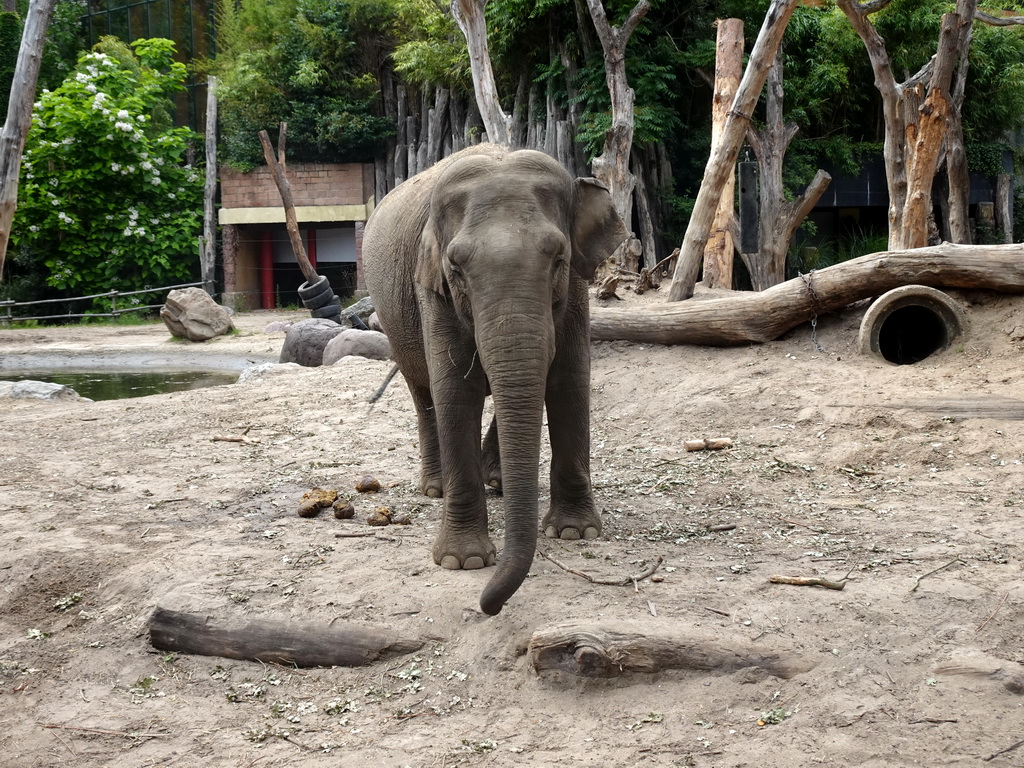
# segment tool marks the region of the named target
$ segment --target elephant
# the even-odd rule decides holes
[[[596,539],[602,529],[590,482],[590,337],[587,281],[628,235],[605,187],[594,179],[574,178],[547,154],[483,144],[459,151],[396,187],[380,201],[365,225],[362,254],[364,277],[381,324],[391,343],[393,357],[407,382],[417,413],[421,464],[420,491],[444,499],[442,525],[432,550],[434,562],[447,569],[475,569],[496,564],[496,549],[488,535],[485,482],[502,488],[505,513],[505,542],[497,570],[482,592],[479,605],[485,613],[495,616],[528,576],[537,544],[540,446],[545,406],[551,443],[550,508],[541,524],[548,537]],[[486,395],[491,394],[495,416],[481,446],[482,410]]]

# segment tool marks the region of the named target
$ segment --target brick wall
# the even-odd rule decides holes
[[[373,194],[373,166],[360,164],[306,164],[297,163],[287,165],[287,175],[291,186],[294,206],[316,206],[364,204]],[[281,207],[281,198],[268,168],[264,166],[247,173],[243,173],[225,168],[220,169],[222,208]],[[367,189],[367,178],[370,185]]]

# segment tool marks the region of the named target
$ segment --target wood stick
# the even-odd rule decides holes
[[[151,645],[160,650],[303,667],[359,666],[387,657],[409,653],[422,647],[423,641],[398,638],[361,627],[330,628],[281,622],[253,621],[243,627],[221,628],[209,626],[208,618],[157,607],[148,623]]]
[[[720,637],[695,637],[688,625],[670,633],[654,635],[637,631],[635,626],[594,627],[575,624],[564,624],[534,632],[529,645],[529,654],[535,670],[558,670],[586,677],[617,677],[628,672],[655,673],[670,669],[711,670],[727,672],[755,666],[774,676],[786,679],[815,668],[815,662],[791,652],[774,652],[743,644],[725,644]],[[659,623],[659,630],[664,633],[664,625]]]
[[[965,564],[960,558],[954,558],[953,560],[918,577],[914,585],[910,591],[912,593],[916,591],[920,585],[921,581],[925,578],[943,570],[956,563]]]
[[[1000,610],[1007,599],[1009,592],[1005,592],[998,605],[986,619],[976,628],[975,632],[980,633],[988,624],[996,614]]]
[[[92,728],[58,724],[44,723],[40,726],[46,729],[54,729],[85,732],[107,735],[114,735],[135,738],[147,738],[166,737],[172,735],[168,733],[150,732],[130,732]]]
[[[1024,740],[1021,740],[1006,748],[992,754],[984,759],[984,761],[989,762],[997,757],[1017,749],[1024,745]]]
[[[542,557],[566,572],[580,577],[591,583],[599,585],[620,586],[634,585],[652,576],[658,569],[665,559],[659,555],[656,562],[639,574],[618,579],[602,579],[566,566],[539,548],[536,550]]]
[[[768,580],[772,583],[805,586],[812,586],[821,587],[834,590],[843,590],[845,587],[845,579],[839,582],[817,577],[791,577],[779,575],[771,575]]]

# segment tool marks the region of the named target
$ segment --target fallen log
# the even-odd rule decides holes
[[[354,627],[337,628],[264,621],[253,621],[241,627],[229,628],[210,626],[207,617],[169,610],[157,607],[148,622],[151,645],[158,650],[242,660],[252,660],[298,667],[360,666],[384,658],[414,652],[422,647],[423,641],[397,638],[364,628]]]
[[[761,292],[739,292],[727,298],[678,302],[625,308],[592,308],[591,313],[591,336],[593,340],[625,340],[650,343],[725,346],[767,342],[813,318],[904,285],[990,290],[1008,293],[1024,293],[1024,244],[972,246],[944,243],[935,247],[870,254],[789,280]]]
[[[591,627],[574,624],[564,624],[536,631],[531,638],[528,651],[535,671],[558,670],[584,677],[616,677],[628,672],[654,673],[672,669],[730,672],[746,668],[758,668],[770,675],[785,679],[814,669],[816,662],[792,652],[767,650],[743,644],[727,644],[711,637],[688,636],[682,631],[669,636],[645,634],[625,628]]]

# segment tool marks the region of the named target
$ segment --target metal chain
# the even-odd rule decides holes
[[[810,321],[811,327],[811,338],[816,350],[820,353],[825,353],[826,351],[819,343],[817,339],[816,330],[818,314],[819,309],[823,312],[827,310],[816,293],[813,286],[813,269],[808,274],[798,273],[800,277],[804,282],[812,298],[813,304],[813,313]]]

